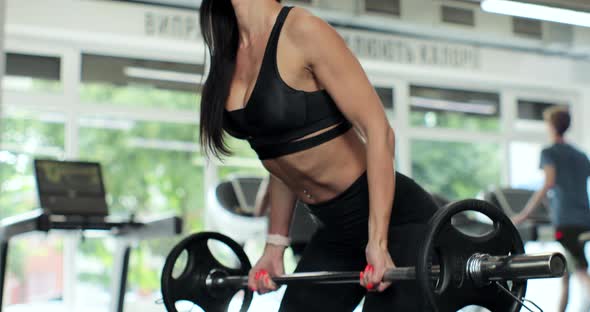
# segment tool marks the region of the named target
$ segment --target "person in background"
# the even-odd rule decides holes
[[[547,124],[552,145],[544,149],[541,154],[540,166],[545,176],[543,187],[535,193],[521,212],[513,217],[512,221],[516,224],[522,223],[539,205],[547,194],[550,200],[551,220],[556,229],[555,237],[570,254],[575,266],[575,273],[583,283],[590,298],[590,277],[587,272],[588,262],[584,253],[584,244],[578,240],[581,233],[590,231],[590,212],[587,185],[588,178],[590,174],[590,163],[586,155],[567,142],[564,136],[570,126],[571,118],[567,109],[560,107],[552,107],[544,112],[544,118]],[[569,284],[569,274],[565,274],[562,280],[562,290],[559,311],[565,311],[568,302]]]

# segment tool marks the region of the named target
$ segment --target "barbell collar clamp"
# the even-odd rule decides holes
[[[475,254],[468,259],[466,272],[469,278],[473,281],[476,286],[485,286],[495,281],[506,280],[526,280],[530,279],[558,277],[563,276],[566,268],[566,261],[564,256],[559,253],[547,253],[543,254],[529,255],[497,256],[493,256],[485,254]]]

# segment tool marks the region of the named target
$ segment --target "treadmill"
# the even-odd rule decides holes
[[[46,232],[58,230],[65,231],[103,231],[116,238],[117,250],[114,261],[115,265],[113,284],[111,288],[112,299],[109,311],[116,312],[123,311],[129,261],[131,246],[140,240],[144,240],[174,236],[180,234],[182,230],[182,221],[180,217],[171,215],[164,216],[138,221],[133,218],[126,220],[112,218],[108,214],[108,208],[105,197],[106,193],[104,186],[100,164],[91,162],[58,161],[54,160],[36,159],[34,163],[34,169],[40,207],[30,212],[6,218],[0,221],[0,312],[2,311],[2,303],[6,273],[7,257],[9,249],[10,240],[16,236],[35,231]]]
[[[531,241],[554,241],[554,230],[551,224],[549,212],[549,202],[545,198],[540,205],[529,217],[525,222],[516,226],[524,242]],[[507,216],[511,217],[521,212],[525,207],[527,203],[534,193],[534,191],[524,189],[510,188],[495,188],[484,194],[484,199],[502,209]]]

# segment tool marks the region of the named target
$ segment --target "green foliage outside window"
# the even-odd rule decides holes
[[[253,159],[258,159],[257,155],[246,140],[240,140],[230,136],[231,135],[225,135],[225,141],[231,152],[231,154],[228,158],[227,156],[222,160],[232,157],[248,158]]]
[[[226,138],[226,142],[232,154],[228,157],[223,158],[218,168],[218,177],[221,181],[229,179],[232,176],[252,176],[265,177],[269,174],[264,168],[257,155],[246,140],[239,140],[227,135]]]
[[[121,106],[150,108],[165,109],[169,109],[190,110],[198,112],[200,107],[200,94],[195,92],[184,92],[173,90],[158,89],[154,88],[148,84],[144,85],[138,84],[120,86],[104,83],[85,83],[81,86],[80,97],[82,102],[91,104],[100,103],[107,103],[112,105]]]
[[[64,147],[64,124],[59,122],[45,122],[36,117],[28,115],[18,115],[0,119],[0,136],[3,147],[0,151],[0,219],[29,211],[38,207],[35,184],[33,177],[32,161],[35,157],[54,158],[63,155]]]
[[[203,171],[201,167],[194,164],[195,152],[190,150],[174,150],[180,148],[193,148],[197,133],[197,127],[193,125],[167,124],[167,123],[106,120],[104,126],[95,128],[87,127],[80,128],[80,158],[86,160],[100,161],[103,167],[104,177],[112,212],[128,214],[136,212],[141,215],[147,215],[159,212],[173,212],[179,214],[189,213],[204,207],[203,186]],[[109,129],[108,123],[120,124],[124,129]]]
[[[412,162],[412,173],[415,180],[424,187],[427,191],[437,193],[451,200],[455,200],[475,197],[479,192],[487,190],[490,186],[500,184],[502,168],[502,153],[498,144],[492,143],[467,143],[419,140],[415,140],[411,142]]]
[[[132,107],[176,111],[181,110],[194,112],[195,121],[191,124],[170,123],[151,121],[137,121],[129,119],[118,119],[107,116],[87,116],[80,121],[79,134],[79,149],[80,159],[100,161],[102,165],[108,194],[107,200],[113,213],[126,215],[151,216],[174,213],[182,218],[184,223],[184,234],[203,230],[202,217],[205,201],[203,157],[198,145],[198,113],[200,105],[200,96],[195,86],[195,92],[156,88],[152,86],[139,84],[118,85],[94,82],[83,82],[80,91],[80,99],[85,104],[104,104],[116,107]],[[131,252],[128,289],[144,296],[159,290],[159,276],[165,257],[178,238],[143,241]],[[95,246],[93,250],[85,250],[86,254],[100,258],[103,265],[104,275],[112,268],[108,263],[109,256],[99,251],[106,246],[104,242],[99,242],[103,246]],[[80,276],[81,280],[93,276]],[[103,279],[103,287],[109,286]]]
[[[200,157],[196,146],[198,131],[197,125],[110,119],[85,118],[81,121],[80,134],[80,158],[85,160],[100,161],[102,165],[111,213],[128,215],[132,213],[146,217],[173,213],[184,218],[185,233],[202,230],[202,220],[201,216],[204,206],[204,168],[195,159]],[[165,256],[174,244],[166,240],[153,240],[141,243],[139,248],[134,249],[130,257],[129,288],[138,290],[142,294],[149,294],[159,289],[158,279]],[[97,242],[94,247],[85,250],[85,254],[101,259],[103,272],[87,272],[79,276],[81,280],[100,282],[106,289],[109,281],[95,275],[107,275],[112,268],[110,261],[112,254],[102,252],[105,242]]]
[[[52,158],[60,157],[64,151],[64,125],[59,116],[50,115],[40,116],[36,114],[13,113],[0,119],[0,139],[2,143],[2,149],[0,149],[0,219],[28,212],[38,207],[35,183],[33,177],[32,161],[35,157]],[[27,239],[18,239],[11,241],[7,267],[8,276],[14,276],[21,285],[25,283],[25,267],[26,259],[36,256],[35,251],[29,248]],[[60,249],[62,244],[58,244],[53,247]]]
[[[62,91],[62,85],[61,81],[57,80],[41,79],[28,77],[10,76],[4,76],[2,87],[6,90],[24,92],[57,93]]]

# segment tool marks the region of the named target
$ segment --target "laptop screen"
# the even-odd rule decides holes
[[[35,175],[41,207],[53,214],[89,216],[107,216],[108,210],[105,198],[105,194],[100,165],[99,163],[46,160],[38,159],[34,161]]]

